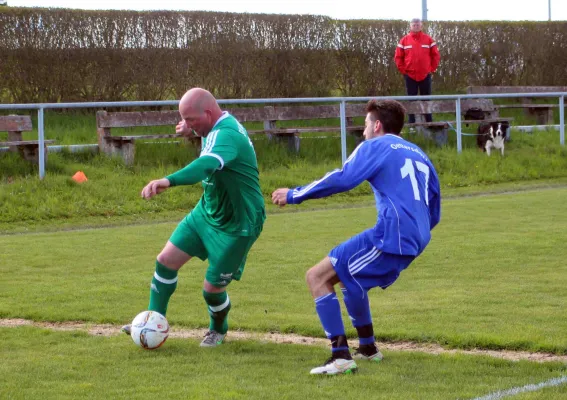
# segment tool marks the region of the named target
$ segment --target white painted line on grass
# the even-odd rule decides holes
[[[567,383],[567,376],[563,376],[551,379],[547,381],[536,384],[531,384],[520,387],[517,387],[502,391],[495,392],[491,394],[482,397],[478,397],[472,400],[496,400],[501,399],[505,397],[517,395],[521,393],[538,391],[545,388],[550,387],[556,386]]]

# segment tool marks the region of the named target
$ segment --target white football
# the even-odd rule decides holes
[[[166,340],[169,334],[169,325],[167,319],[159,313],[154,311],[144,311],[137,315],[132,322],[131,331],[131,336],[134,342],[139,346],[145,349],[155,349],[161,346]]]

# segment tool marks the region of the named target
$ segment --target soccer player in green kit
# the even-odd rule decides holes
[[[149,310],[166,315],[168,302],[177,285],[178,270],[193,257],[209,261],[203,287],[203,296],[207,305],[210,318],[209,330],[201,343],[201,347],[214,347],[222,343],[228,330],[227,318],[231,305],[226,288],[232,280],[240,280],[248,252],[261,233],[266,216],[264,202],[259,183],[259,174],[255,152],[246,130],[231,114],[222,111],[212,94],[202,88],[192,88],[181,98],[178,109],[183,120],[176,127],[176,133],[193,134],[203,137],[200,156],[184,168],[164,178],[149,182],[142,190],[141,196],[147,200],[173,186],[190,185],[202,182],[204,193],[195,208],[180,222],[156,260],[156,268],[151,284]],[[130,334],[130,325],[123,326],[124,333]]]

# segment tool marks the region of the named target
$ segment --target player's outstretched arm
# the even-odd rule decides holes
[[[356,148],[344,164],[342,169],[337,169],[328,173],[322,178],[304,186],[295,188],[287,191],[286,200],[286,204],[299,204],[308,199],[316,199],[330,196],[334,194],[344,192],[350,190],[366,180],[370,176],[372,175],[379,165],[376,161],[378,157],[369,154],[371,150],[367,142],[364,142]]]
[[[201,156],[193,161],[182,169],[164,178],[169,181],[171,186],[190,185],[197,183],[211,176],[216,170],[221,168],[221,162],[216,158],[202,154]]]
[[[221,166],[220,161],[216,158],[207,156],[198,158],[182,169],[164,178],[150,181],[142,190],[141,195],[143,198],[148,199],[167,190],[169,187],[194,184],[203,180],[210,176]]]

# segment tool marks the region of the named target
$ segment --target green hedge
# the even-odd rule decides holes
[[[396,44],[408,30],[408,21],[343,21],[317,16],[158,11],[154,12],[105,11],[29,8],[4,8],[0,13],[0,102],[106,101],[175,99],[191,86],[204,86],[221,98],[285,97],[346,95],[356,96],[402,94],[403,83],[393,61]],[[424,28],[438,43],[442,58],[438,72],[434,77],[434,91],[448,93],[462,92],[467,85],[567,85],[567,24],[563,22],[431,22]]]

